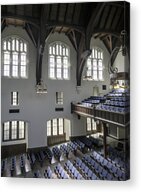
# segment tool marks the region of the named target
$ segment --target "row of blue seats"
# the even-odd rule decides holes
[[[121,149],[120,151],[115,148],[111,147],[113,146],[108,146],[107,150],[108,150],[109,155],[112,155],[116,157],[121,157],[122,158],[124,154],[122,150],[121,152]],[[122,145],[122,149],[123,151],[123,146]]]
[[[45,153],[41,150],[42,151],[40,151],[36,153],[35,152],[35,156],[37,160],[40,164],[41,168],[43,165],[44,160],[46,157]]]
[[[82,176],[79,172],[73,165],[70,161],[69,159],[64,165],[64,167],[69,175],[71,176],[71,178],[79,180],[80,179],[82,179]]]
[[[93,147],[93,142],[88,138],[84,136],[84,137],[79,138],[79,140],[83,143],[84,143],[87,148],[92,149]]]
[[[61,153],[60,148],[59,150],[58,146],[56,146],[52,148],[52,151],[55,158],[59,161],[60,161]]]
[[[49,147],[46,147],[48,148],[44,151],[48,160],[50,163],[51,164],[53,156],[53,153]]]
[[[80,151],[84,151],[85,146],[86,145],[79,140],[77,139],[74,141],[73,142],[77,147]]]
[[[86,179],[95,180],[100,179],[94,174],[96,173],[93,173],[91,169],[87,168],[89,167],[84,164],[86,163],[83,163],[81,159],[77,157],[75,161],[74,160],[74,165],[80,170],[82,174]]]
[[[60,164],[56,164],[58,165],[55,167],[54,171],[59,178],[62,179],[69,179],[68,175],[66,174],[63,168]]]
[[[109,172],[104,166],[100,164],[95,160],[93,159],[89,156],[85,156],[81,159],[93,170],[94,170],[94,172],[98,175],[100,179],[105,180],[118,180],[113,173]]]
[[[105,168],[117,178],[120,180],[125,180],[125,171],[124,171],[118,166],[116,166],[115,162],[110,160],[111,159],[106,159],[102,156],[96,152],[94,152],[89,156],[92,157],[97,162],[104,168]]]
[[[32,152],[28,153],[27,152],[27,157],[30,163],[31,168],[33,169],[33,168],[35,164],[36,160],[35,154]]]
[[[114,161],[115,162],[117,162],[115,163],[123,168],[125,167],[127,163],[125,161],[125,156],[124,151],[118,151],[117,149],[110,147],[108,147],[108,152],[110,159]]]
[[[79,140],[74,140],[76,141],[68,142],[70,143],[60,145],[60,149],[61,153],[62,153],[68,157],[68,155],[70,151],[74,153],[76,153],[77,150],[83,151],[85,146],[86,145]]]
[[[16,156],[12,157],[11,158],[10,164],[10,168],[11,176],[15,175],[14,174],[14,173],[16,166]]]
[[[106,100],[105,104],[113,106],[126,107],[130,105],[130,103],[131,102],[127,101],[122,102],[120,101]]]
[[[25,154],[21,154],[20,157],[20,164],[21,172],[24,174],[26,172],[25,167],[25,158],[26,160]]]
[[[119,107],[111,106],[103,104],[101,104],[97,106],[96,109],[100,110],[104,110],[114,112],[123,113],[131,111],[130,110],[130,108],[128,107]]]
[[[47,169],[45,169],[44,173],[44,177],[48,179],[52,179],[53,177],[53,173],[50,167],[48,165]]]
[[[94,99],[105,100],[105,96],[90,96],[89,99]]]
[[[91,136],[89,136],[89,140],[92,141],[93,145],[97,147],[102,147],[103,145],[103,140],[101,140],[97,138],[95,138]]]
[[[6,168],[7,166],[7,159],[3,159],[1,162],[1,176],[3,176]]]
[[[65,155],[68,159],[69,150],[68,146],[65,144],[61,144],[60,146],[60,150],[64,156]]]
[[[70,151],[75,153],[77,151],[77,147],[73,142],[69,142],[68,144],[67,142],[67,146],[69,150]]]
[[[80,104],[86,107],[93,107],[93,104],[91,103],[83,102]]]
[[[103,96],[92,96],[88,98],[83,100],[82,102],[87,102],[95,104],[99,103],[104,102],[106,98]]]
[[[113,97],[111,97],[110,100],[113,101],[121,101],[122,102],[129,101],[130,98],[126,96],[117,97],[115,96]]]
[[[33,178],[42,178],[41,174],[39,170],[37,170],[37,171],[33,173]]]

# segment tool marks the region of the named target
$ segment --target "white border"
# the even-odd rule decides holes
[[[131,68],[130,66],[131,72],[131,180],[124,182],[111,182],[105,181],[107,182],[97,181],[86,181],[60,180],[26,179],[0,178],[0,185],[1,191],[8,191],[12,192],[27,191],[38,192],[42,191],[63,192],[70,191],[72,192],[79,191],[83,192],[84,191],[111,192],[109,191],[120,192],[140,191],[141,183],[141,148],[140,150],[141,144],[141,128],[140,124],[141,114],[141,64],[140,60],[141,54],[141,7],[140,0],[130,0],[131,6],[131,64]],[[29,3],[29,0],[25,0],[19,3],[19,0],[1,0],[1,4],[22,4]],[[42,3],[63,2],[58,0],[54,1],[48,0],[30,0],[30,4]],[[73,1],[66,1],[69,2],[75,2]],[[83,0],[78,2],[84,2]]]

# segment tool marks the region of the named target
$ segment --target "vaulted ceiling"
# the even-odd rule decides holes
[[[74,3],[61,3],[47,4],[7,5],[3,5],[1,9],[1,27],[2,33],[6,26],[10,25],[21,26],[26,30],[32,41],[37,49],[37,58],[36,75],[37,83],[40,82],[41,77],[42,61],[42,57],[46,40],[50,34],[56,32],[60,33],[64,33],[67,35],[78,54],[77,61],[77,72],[76,76],[77,80],[77,85],[81,85],[81,77],[86,58],[88,57],[91,52],[90,47],[90,43],[91,37],[98,38],[104,43],[109,53],[111,54],[115,47],[119,47],[122,45],[123,41],[121,34],[121,31],[125,30],[127,34],[127,38],[126,43],[129,48],[129,29],[130,25],[129,20],[129,4],[124,1],[120,1],[118,2],[108,2]],[[112,59],[112,64],[116,57],[116,53]]]

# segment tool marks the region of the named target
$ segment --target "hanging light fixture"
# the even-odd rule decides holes
[[[35,89],[36,87],[36,93],[41,94],[47,93],[47,87],[43,82],[43,80],[42,80],[36,85]]]
[[[113,67],[111,64],[112,57],[116,54],[118,54],[120,51],[122,54],[122,56],[126,56],[127,52],[126,39],[127,41],[127,34],[126,30],[122,30],[120,35],[121,47],[116,47],[112,50],[108,64],[108,68],[110,76],[111,84],[112,85],[114,84],[116,79],[117,79],[118,75],[118,69],[117,67]]]

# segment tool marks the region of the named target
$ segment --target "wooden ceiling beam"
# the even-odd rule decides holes
[[[110,4],[106,5],[101,18],[100,19],[100,25],[99,23],[100,28],[105,28],[105,27],[107,20],[110,10],[110,5],[108,5]]]
[[[90,44],[90,40],[94,32],[94,29],[97,24],[101,14],[104,8],[106,3],[104,2],[105,3],[100,4],[102,3],[98,3],[96,8],[94,8],[94,11],[93,9],[92,14],[89,22],[86,29],[86,49],[89,49]]]
[[[76,7],[76,3],[75,3],[73,8],[73,12],[71,22],[72,24],[74,20],[75,9]]]
[[[53,21],[49,22],[51,21],[48,22],[45,24],[47,28],[50,28],[58,26],[62,26],[71,28],[76,30],[79,31],[79,32],[84,34],[85,33],[85,29],[81,26],[73,24],[69,24],[62,22],[60,22],[60,21],[56,23],[56,22]]]
[[[103,33],[102,35],[101,33],[100,40],[104,41],[103,40],[106,38],[108,38],[106,37],[110,34],[107,34]]]
[[[62,25],[59,31],[59,33],[61,33],[63,28],[63,27]]]
[[[30,24],[26,23],[25,25],[25,29],[27,33],[32,41],[35,47],[37,47],[37,35],[36,37],[34,32],[33,34],[33,29],[31,29]]]
[[[2,19],[1,24],[1,32],[3,32],[3,30],[4,30],[6,26],[6,22],[5,19]]]
[[[109,40],[109,45],[110,51],[111,53],[113,48],[112,43],[112,36],[110,35],[108,36]]]
[[[64,17],[64,23],[66,23],[66,18],[68,7],[68,3],[67,3],[65,12]]]
[[[111,25],[114,18],[114,15],[116,11],[116,7],[112,7],[110,10],[109,14],[108,15],[107,21],[104,28],[107,29],[111,29]]]
[[[56,24],[59,19],[60,6],[59,2],[57,8],[56,20]]]
[[[19,19],[20,21],[20,19],[33,25],[37,28],[39,28],[39,20],[33,18],[28,16],[22,15],[24,16],[19,15],[9,14],[5,15],[7,14],[1,16],[3,17],[0,17],[4,19],[8,18]]]

